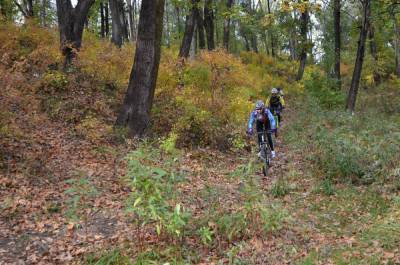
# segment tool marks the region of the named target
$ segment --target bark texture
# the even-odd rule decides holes
[[[207,44],[208,50],[213,50],[215,49],[214,30],[214,19],[213,4],[213,0],[205,0],[204,11],[204,23],[207,39]]]
[[[356,59],[350,88],[348,94],[346,105],[346,109],[354,113],[359,86],[359,85],[363,64],[364,60],[366,40],[367,39],[369,22],[371,9],[371,0],[365,0],[362,2],[363,6],[363,13],[362,24],[359,37],[358,44]]]
[[[197,20],[196,17],[196,8],[198,1],[199,0],[192,0],[192,6],[190,14],[186,15],[185,30],[184,35],[182,41],[179,54],[179,57],[183,58],[187,58],[189,55],[191,45],[195,28],[195,24]]]
[[[131,136],[143,136],[150,125],[150,113],[153,101],[155,88],[158,72],[160,57],[162,32],[163,24],[164,0],[147,0],[142,2],[139,21],[135,55],[133,67],[131,73],[127,91],[122,108],[115,123],[119,126],[128,126]]]
[[[229,51],[230,34],[231,22],[230,14],[228,14],[224,21],[224,26],[223,45],[226,50]],[[234,3],[234,0],[227,0],[226,5],[228,11],[229,13]]]
[[[341,0],[333,0],[334,12],[334,27],[335,43],[335,47],[334,51],[335,53],[335,57],[334,74],[337,81],[338,88],[340,89],[341,87],[341,75],[340,73],[341,69],[340,64],[341,66],[341,21],[340,23],[341,15]]]
[[[112,36],[111,40],[117,47],[121,47],[124,39],[125,39],[125,26],[124,11],[123,7],[124,3],[120,0],[111,0],[109,1],[112,20]]]
[[[75,8],[73,8],[70,0],[56,0],[58,21],[59,25],[60,39],[61,48],[62,52],[65,57],[64,68],[68,67],[71,64],[76,52],[80,49],[81,45],[84,26],[90,7],[94,4],[95,0],[79,0]]]
[[[298,81],[302,79],[304,72],[306,64],[307,59],[308,47],[308,42],[307,35],[308,29],[309,15],[308,10],[305,10],[305,12],[301,14],[300,22],[301,24],[300,32],[302,41],[301,46],[300,62],[298,71],[296,79]]]

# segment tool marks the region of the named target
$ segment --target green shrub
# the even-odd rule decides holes
[[[128,211],[136,215],[136,222],[139,227],[149,224],[155,229],[158,236],[165,232],[173,238],[181,238],[187,226],[190,215],[182,206],[181,202],[176,202],[177,196],[175,186],[179,179],[174,172],[156,166],[155,162],[161,160],[160,155],[155,148],[143,143],[138,149],[127,156],[128,166],[127,179],[131,187],[132,191],[128,200]]]
[[[283,197],[289,193],[290,191],[290,187],[289,187],[287,182],[283,180],[280,179],[274,183],[272,187],[271,192],[274,197]]]
[[[67,84],[68,86],[68,81],[67,77],[63,72],[57,71],[49,71],[43,76],[41,84],[41,91],[51,94],[53,94],[57,92],[65,91]]]

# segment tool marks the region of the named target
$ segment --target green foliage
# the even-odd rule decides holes
[[[86,258],[86,264],[89,265],[129,265],[133,264],[127,256],[123,255],[119,249],[114,249],[114,250],[101,254],[100,258],[95,256],[97,255],[90,255],[90,256]]]
[[[52,94],[56,92],[64,91],[67,85],[68,85],[68,81],[67,77],[63,72],[57,71],[49,71],[43,76],[42,81],[41,88],[47,93]]]
[[[282,197],[286,195],[290,192],[290,189],[287,182],[284,180],[280,179],[274,183],[272,187],[271,192],[274,197]]]
[[[318,100],[319,104],[324,108],[329,109],[338,108],[342,108],[344,105],[345,95],[341,91],[336,89],[336,80],[328,78],[322,73],[312,68],[310,72],[308,69],[303,79],[304,85],[307,93],[313,96],[315,100]]]
[[[178,180],[178,177],[175,173],[156,166],[153,161],[160,160],[160,154],[150,146],[142,143],[138,149],[127,156],[128,166],[128,173],[127,177],[132,189],[130,197],[128,201],[128,211],[134,213],[137,218],[137,225],[142,226],[150,223],[155,229],[158,235],[164,232],[174,238],[180,238],[183,234],[186,228],[190,214],[184,210],[179,202],[175,202],[176,198],[176,193],[174,187]]]
[[[208,227],[201,227],[198,231],[198,233],[203,244],[205,245],[209,245],[211,244],[213,240],[213,236],[214,232]]]

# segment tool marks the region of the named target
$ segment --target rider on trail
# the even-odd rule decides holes
[[[282,95],[282,90],[277,88],[273,88],[271,91],[271,95],[267,100],[267,105],[272,113],[278,117],[278,123],[280,124],[282,120],[281,113],[285,106],[285,102]]]
[[[267,136],[269,146],[270,146],[272,158],[274,158],[276,154],[275,155],[274,147],[271,134],[273,130],[276,130],[276,123],[274,117],[268,108],[264,104],[263,100],[258,100],[256,103],[255,109],[251,112],[250,117],[248,124],[247,134],[252,136],[253,132],[253,125],[256,121],[256,128],[258,135],[258,141],[259,147],[261,142],[261,134],[265,129]]]

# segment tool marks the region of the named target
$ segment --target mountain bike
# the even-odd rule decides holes
[[[272,156],[270,147],[268,143],[267,137],[267,133],[272,133],[272,131],[270,130],[265,130],[264,128],[263,132],[259,132],[258,135],[260,135],[260,158],[263,162],[263,172],[264,176],[267,176],[268,175],[268,171],[271,165],[271,162]]]

